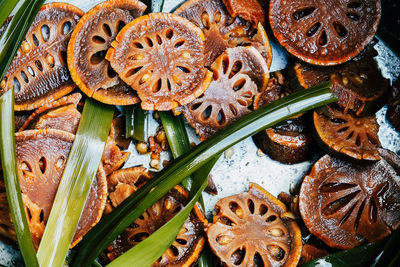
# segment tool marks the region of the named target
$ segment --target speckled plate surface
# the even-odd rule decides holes
[[[293,165],[285,165],[272,160],[266,155],[261,156],[257,155],[257,148],[250,137],[236,145],[221,157],[214,168],[211,174],[218,190],[218,196],[212,196],[204,193],[204,198],[208,216],[211,216],[214,206],[218,199],[247,190],[249,182],[254,182],[259,184],[271,193],[276,196],[282,191],[289,192],[290,188],[299,183],[314,161],[308,161]],[[376,46],[379,53],[377,59],[384,76],[394,81],[400,74],[400,60],[381,40]],[[379,136],[383,147],[391,150],[400,155],[400,135],[387,121],[385,116],[386,112],[386,106],[377,113],[378,121],[380,125]],[[12,248],[0,242],[0,265],[9,266],[19,266],[23,265],[20,255]],[[285,68],[287,63],[286,54],[279,46],[273,43],[273,62],[270,71],[274,71]],[[132,143],[128,149],[132,154],[124,167],[129,167],[141,165],[149,168],[149,155],[138,155],[136,151],[135,147]],[[70,0],[57,2],[68,2],[81,8],[82,10],[87,11],[96,4],[104,1],[98,0]],[[166,0],[164,11],[168,12],[175,9],[182,0]],[[188,127],[188,131],[190,136],[191,141],[198,143],[199,140],[192,128]],[[156,121],[152,121],[150,127],[154,133],[158,125]],[[168,153],[163,153],[161,161],[170,157]],[[316,159],[323,154],[314,156]]]

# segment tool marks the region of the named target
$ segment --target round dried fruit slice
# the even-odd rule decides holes
[[[189,20],[201,28],[205,36],[205,49],[206,65],[209,66],[214,62],[216,58],[220,55],[229,47],[235,47],[254,33],[254,29],[250,23],[238,17],[234,18],[231,17],[221,0],[189,0],[180,6],[174,13]]]
[[[354,112],[357,116],[362,116],[374,114],[378,110],[385,104],[386,98],[386,94],[389,89],[390,81],[383,77],[376,61],[371,57],[366,57],[359,60],[354,60],[338,66],[326,67],[313,66],[305,63],[296,63],[294,69],[297,79],[302,87],[307,88],[328,80],[332,80],[332,90],[338,98],[337,105],[346,112],[350,111]]]
[[[72,31],[83,14],[81,10],[72,5],[64,3],[51,3],[43,6],[40,10],[30,28],[16,56],[10,66],[4,80],[1,84],[1,90],[10,90],[14,85],[15,95],[15,110],[32,110],[44,104],[57,99],[71,92],[75,87],[70,76],[67,66],[67,47]]]
[[[44,129],[40,130],[32,130],[16,133],[16,147],[18,171],[22,195],[30,229],[35,248],[39,246],[51,209],[72,145],[75,136],[67,132],[51,129]],[[107,193],[107,186],[106,177],[102,167],[100,166],[95,180],[93,184],[76,232],[72,242],[71,247],[77,244],[82,238],[100,219],[104,210]]]
[[[106,253],[109,260],[113,260],[146,238],[162,226],[177,214],[184,207],[187,202],[188,197],[188,193],[182,186],[176,186],[166,195],[159,200],[151,207],[120,235],[113,242],[107,249]],[[191,266],[195,264],[205,243],[204,228],[206,221],[203,214],[196,205],[187,221],[184,224],[176,239],[173,243],[167,250],[152,266]]]
[[[129,105],[137,103],[140,101],[135,91],[120,79],[105,58],[107,50],[111,47],[111,42],[114,41],[119,31],[127,24],[136,18],[141,16],[146,8],[146,5],[136,0],[110,0],[96,6],[83,16],[77,25],[72,35],[68,48],[68,66],[71,72],[72,78],[78,86],[86,95],[106,104],[119,105]]]
[[[205,91],[211,79],[211,73],[205,68],[204,49],[204,36],[200,29],[189,21],[176,15],[163,13],[153,13],[136,19],[123,28],[113,43],[106,56],[112,66],[124,81],[136,90],[142,102],[142,108],[148,110],[168,110],[189,103]]]
[[[282,46],[284,46],[289,52],[302,60],[313,64],[322,65],[333,65],[345,62],[356,56],[371,41],[377,30],[381,14],[381,0],[341,0],[337,1],[311,0],[303,0],[294,2],[285,0],[273,0],[270,2],[269,17],[270,23],[274,34]]]
[[[203,139],[207,138],[237,119],[250,112],[250,106],[252,105],[253,99],[258,90],[262,90],[266,87],[269,77],[268,68],[261,54],[253,47],[238,47],[234,48],[228,48],[214,63],[211,67],[214,74],[213,80],[204,94],[183,108],[184,114],[190,124]]]
[[[382,159],[376,162],[364,163],[355,163],[326,155],[315,163],[309,175],[305,177],[301,187],[299,206],[301,215],[310,232],[332,247],[343,249],[349,249],[367,242],[375,242],[388,235],[400,226],[400,215],[398,211],[400,207],[400,176],[398,171],[400,167],[398,156],[397,163]]]
[[[378,135],[379,127],[375,116],[363,117],[355,117],[348,113],[345,113],[336,109],[330,109],[331,113],[329,116],[323,113],[314,112],[314,125],[320,139],[326,146],[335,151],[356,159],[363,160],[379,160],[380,156],[378,150],[381,146]]]
[[[246,20],[252,22],[256,26],[259,22],[260,23],[264,24],[265,17],[265,13],[259,2],[256,0],[223,0],[223,2],[227,9],[231,17],[236,17],[238,16]]]
[[[214,252],[226,266],[296,266],[300,258],[302,245],[300,229],[287,211],[285,205],[262,188],[255,184],[250,184],[249,191],[244,193],[224,198],[218,201],[215,208],[217,213],[213,219],[213,223],[208,227],[207,234],[210,246]]]
[[[400,79],[398,79],[398,81],[392,86],[390,95],[388,105],[387,115],[388,119],[397,130],[400,131]]]

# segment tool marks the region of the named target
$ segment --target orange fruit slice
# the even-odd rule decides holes
[[[232,17],[236,17],[238,16],[246,20],[252,22],[255,26],[259,23],[264,24],[265,17],[265,13],[259,2],[256,0],[222,0],[225,5],[229,13]]]
[[[135,91],[122,81],[111,67],[109,62],[105,58],[106,53],[119,32],[124,26],[136,18],[142,15],[147,6],[136,0],[111,0],[97,5],[82,17],[71,36],[71,40],[68,46],[68,66],[73,80],[86,95],[103,103],[114,105],[129,105],[137,103],[140,101]]]

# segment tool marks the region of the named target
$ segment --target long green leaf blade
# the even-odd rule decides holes
[[[102,104],[92,99],[86,101],[76,136],[53,204],[45,231],[38,250],[38,259],[41,266],[62,266],[74,234],[92,184],[97,172],[110,129],[114,111],[114,107]]]
[[[156,186],[164,189],[157,193],[159,199],[174,186],[200,168],[210,160],[231,146],[252,135],[264,129],[272,126],[293,116],[338,100],[332,92],[330,83],[325,83],[309,89],[294,93],[289,96],[282,98],[243,117],[199,145],[194,149],[178,158],[164,169],[115,209],[112,213],[108,215],[87,234],[81,244],[74,262],[75,266],[86,266],[92,262],[107,246],[111,242],[127,227],[148,208],[155,203],[150,201],[146,203],[143,199],[148,196],[150,191]],[[150,193],[152,194],[157,190],[154,190]]]
[[[20,250],[26,265],[35,267],[39,266],[36,256],[36,252],[33,245],[21,194],[17,169],[16,154],[14,127],[14,90],[10,90],[0,97],[0,156],[2,163],[3,173],[6,189],[7,197],[15,230],[16,232]]]
[[[11,12],[14,8],[18,2],[18,0],[1,0],[0,3],[0,27],[1,27],[10,15]]]
[[[133,135],[134,120],[133,118],[134,110],[134,106],[127,106],[123,108],[125,117],[125,138],[131,138]]]
[[[135,105],[134,112],[134,117],[133,115],[134,123],[133,135],[132,137],[137,140],[143,142],[147,142],[148,138],[148,132],[149,116],[149,112],[144,110],[143,111],[140,105]]]

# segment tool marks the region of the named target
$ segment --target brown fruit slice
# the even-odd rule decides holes
[[[44,129],[40,130],[32,130],[16,133],[16,145],[18,172],[22,194],[31,233],[35,248],[38,248],[41,239],[44,231],[65,165],[74,139],[74,135],[63,131],[51,129]],[[107,192],[107,186],[106,177],[102,166],[100,166],[95,180],[93,184],[76,232],[70,247],[74,247],[82,238],[100,219],[104,210]]]
[[[56,129],[61,130],[75,134],[80,120],[81,115],[79,111],[77,110],[77,106],[82,97],[81,93],[76,93],[71,95],[64,97],[58,100],[44,105],[33,112],[29,118],[25,122],[19,130],[19,132],[23,131],[27,129]]]
[[[265,17],[265,13],[259,2],[256,0],[223,0],[223,2],[227,9],[231,17],[236,17],[238,16],[246,20],[252,22],[255,26],[259,23],[264,24]]]
[[[73,79],[78,86],[86,95],[106,104],[119,105],[128,105],[138,103],[140,100],[135,91],[122,81],[111,67],[109,62],[105,58],[106,52],[111,46],[111,42],[114,41],[119,31],[127,24],[136,18],[142,15],[147,6],[136,0],[110,0],[96,6],[83,16],[77,25],[71,37],[71,41],[68,47],[68,65]]]
[[[248,192],[224,198],[218,201],[215,208],[217,212],[213,219],[213,223],[208,227],[207,234],[210,246],[214,252],[226,266],[296,266],[300,258],[302,243],[300,230],[294,220],[289,218],[286,208],[284,204],[256,184],[251,184]]]
[[[113,242],[107,249],[106,253],[109,260],[113,260],[146,238],[166,223],[182,209],[187,202],[188,194],[186,190],[180,186],[176,186],[166,195],[158,201],[151,207],[120,235]],[[196,205],[193,211],[183,226],[176,239],[173,243],[167,250],[152,266],[184,266],[188,267],[195,264],[203,248],[205,241],[203,226],[206,221],[202,213]]]
[[[390,81],[382,76],[376,61],[371,57],[365,57],[359,60],[353,60],[347,63],[338,66],[326,67],[313,66],[305,63],[296,63],[294,68],[298,81],[302,87],[307,88],[328,80],[332,80],[332,91],[336,94],[339,99],[337,105],[346,112],[350,111],[354,112],[357,116],[361,116],[374,114],[378,110],[385,104],[386,94],[389,88]]]
[[[387,117],[389,121],[390,121],[397,131],[400,131],[400,79],[398,79],[396,83],[392,86],[391,90],[388,104]]]
[[[258,91],[264,89],[268,81],[269,75],[267,66],[261,54],[253,47],[238,47],[234,48],[228,48],[214,63],[211,68],[214,73],[213,80],[204,94],[183,108],[184,114],[190,124],[203,139],[207,138],[239,118],[250,112],[250,107],[253,101],[253,97]]]
[[[45,5],[41,8],[29,30],[25,40],[11,64],[5,77],[5,82],[1,84],[2,90],[10,90],[14,85],[15,95],[15,110],[32,110],[44,104],[57,99],[71,92],[75,87],[70,76],[67,66],[67,47],[72,31],[83,13],[80,9],[72,5],[64,3],[53,3]]]
[[[4,185],[3,183],[1,188],[0,186],[0,236],[4,237],[8,239],[16,242],[17,240],[16,235],[12,221],[10,215],[10,211]]]
[[[148,110],[168,110],[189,103],[205,91],[211,79],[211,73],[205,68],[204,49],[204,36],[200,29],[187,20],[176,15],[163,13],[153,13],[136,19],[123,28],[108,51],[106,58],[110,61],[111,65],[124,81],[136,90],[142,102],[142,108]]]
[[[315,163],[309,175],[305,177],[301,187],[299,207],[301,215],[310,232],[332,247],[344,249],[349,249],[367,242],[375,242],[390,234],[392,230],[397,229],[400,224],[400,215],[398,211],[400,207],[400,174],[395,172],[395,168],[400,169],[400,164],[396,165],[383,159],[365,164],[346,161],[326,155]]]
[[[300,266],[308,262],[312,261],[316,259],[321,258],[330,254],[329,252],[325,250],[314,245],[306,244],[304,245],[303,246],[302,253],[300,262],[299,263]]]
[[[110,134],[107,140],[102,158],[102,162],[103,164],[104,170],[107,176],[122,167],[122,166],[128,159],[130,155],[130,152],[122,151],[118,146],[116,142],[116,138],[115,127],[111,127]]]
[[[270,23],[274,34],[282,46],[283,46],[292,54],[306,62],[319,65],[333,65],[345,62],[356,56],[372,39],[376,32],[380,20],[381,12],[381,0],[340,0],[336,1],[312,0],[291,1],[283,0],[273,0],[270,2],[269,17]]]
[[[378,135],[379,127],[375,116],[363,117],[359,118],[335,109],[330,109],[332,115],[319,114],[318,112],[314,112],[314,126],[321,141],[331,149],[335,151],[356,159],[363,160],[379,160],[380,156],[378,150],[381,146]]]

